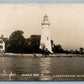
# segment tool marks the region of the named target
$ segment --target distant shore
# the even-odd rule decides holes
[[[40,54],[36,54],[38,53],[32,54],[23,54],[11,53],[3,53],[5,54],[0,54],[0,57],[4,56],[5,57],[84,57],[84,54],[59,54],[61,53],[57,54],[59,53],[46,55]]]

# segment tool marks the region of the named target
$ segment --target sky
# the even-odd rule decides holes
[[[29,36],[33,34],[37,34],[37,35],[41,34],[41,30],[42,26],[41,23],[43,19],[43,17],[46,13],[48,15],[49,19],[49,20],[51,24],[50,28],[51,38],[54,42],[56,44],[61,44],[64,49],[68,49],[69,50],[73,49],[73,50],[81,48],[79,47],[84,47],[84,4],[68,4],[70,3],[66,4],[62,4],[62,3],[60,4],[0,4],[0,34],[2,34],[6,37],[9,37],[13,31],[17,30],[21,30],[24,31],[24,37],[28,38]]]

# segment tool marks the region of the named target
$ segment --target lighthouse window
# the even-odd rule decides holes
[[[49,37],[47,37],[47,40],[49,40]]]
[[[3,49],[3,46],[0,46],[0,49]]]

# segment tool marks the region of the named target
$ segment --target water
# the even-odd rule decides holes
[[[37,81],[42,80],[40,81],[49,80],[47,81],[51,80],[53,81],[60,80],[84,80],[84,57],[35,57],[37,58],[31,57],[0,57],[0,80],[17,81],[18,79],[18,81],[21,80],[33,81]],[[70,75],[72,77],[69,77]],[[67,75],[68,77],[66,77]]]

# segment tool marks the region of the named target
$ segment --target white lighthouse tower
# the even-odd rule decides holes
[[[50,23],[48,19],[48,16],[46,14],[43,18],[43,22],[41,23],[42,27],[41,38],[40,45],[40,49],[43,49],[43,47],[45,51],[47,49],[51,54],[52,52],[51,44],[50,33]]]

